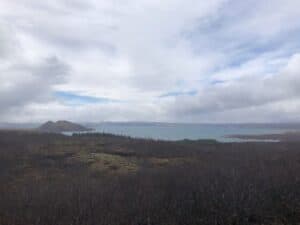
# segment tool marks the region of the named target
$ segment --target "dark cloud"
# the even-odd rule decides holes
[[[15,52],[18,46],[18,44],[15,39],[15,37],[10,29],[9,29],[3,24],[2,24],[0,20],[0,58],[3,62],[3,60],[8,60],[10,56],[12,56]]]
[[[43,60],[39,63],[33,65],[23,64],[19,62],[6,68],[5,71],[1,71],[0,82],[0,96],[1,112],[4,113],[8,112],[10,109],[18,107],[22,108],[24,106],[30,103],[45,101],[49,100],[53,86],[62,83],[65,79],[65,77],[68,73],[68,68],[65,64],[55,57],[51,57]]]

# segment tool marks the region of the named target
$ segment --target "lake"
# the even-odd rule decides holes
[[[90,123],[86,125],[89,127],[95,129],[95,132],[108,133],[128,136],[140,138],[145,138],[165,140],[177,140],[188,139],[192,140],[205,139],[214,139],[223,142],[230,142],[243,141],[236,138],[227,138],[225,136],[237,134],[244,135],[255,134],[253,135],[282,133],[297,130],[300,128],[295,129],[294,127],[284,126],[280,124],[276,125],[272,124],[190,124],[168,123],[118,123],[106,122],[104,123]]]

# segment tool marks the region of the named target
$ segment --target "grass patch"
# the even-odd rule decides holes
[[[100,173],[125,173],[136,172],[138,169],[137,161],[135,158],[123,157],[122,156],[105,153],[96,153],[80,152],[80,153],[76,155],[76,159],[84,163],[89,164],[90,169],[95,172]]]

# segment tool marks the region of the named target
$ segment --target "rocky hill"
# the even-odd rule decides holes
[[[92,129],[84,127],[84,126],[74,123],[67,121],[59,121],[55,122],[49,121],[37,128],[39,131],[44,132],[58,133],[63,132],[78,132],[91,131]]]

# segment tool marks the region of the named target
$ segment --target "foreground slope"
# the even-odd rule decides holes
[[[70,137],[54,133],[44,133],[29,131],[0,131],[0,224],[15,225],[39,224],[46,225],[66,225],[70,224],[85,225],[115,225],[130,224],[135,225],[146,224],[165,225],[190,224],[226,224],[300,224],[300,142],[260,143],[231,143],[223,144],[212,141],[186,141],[171,142],[135,139],[104,134],[83,134]]]

